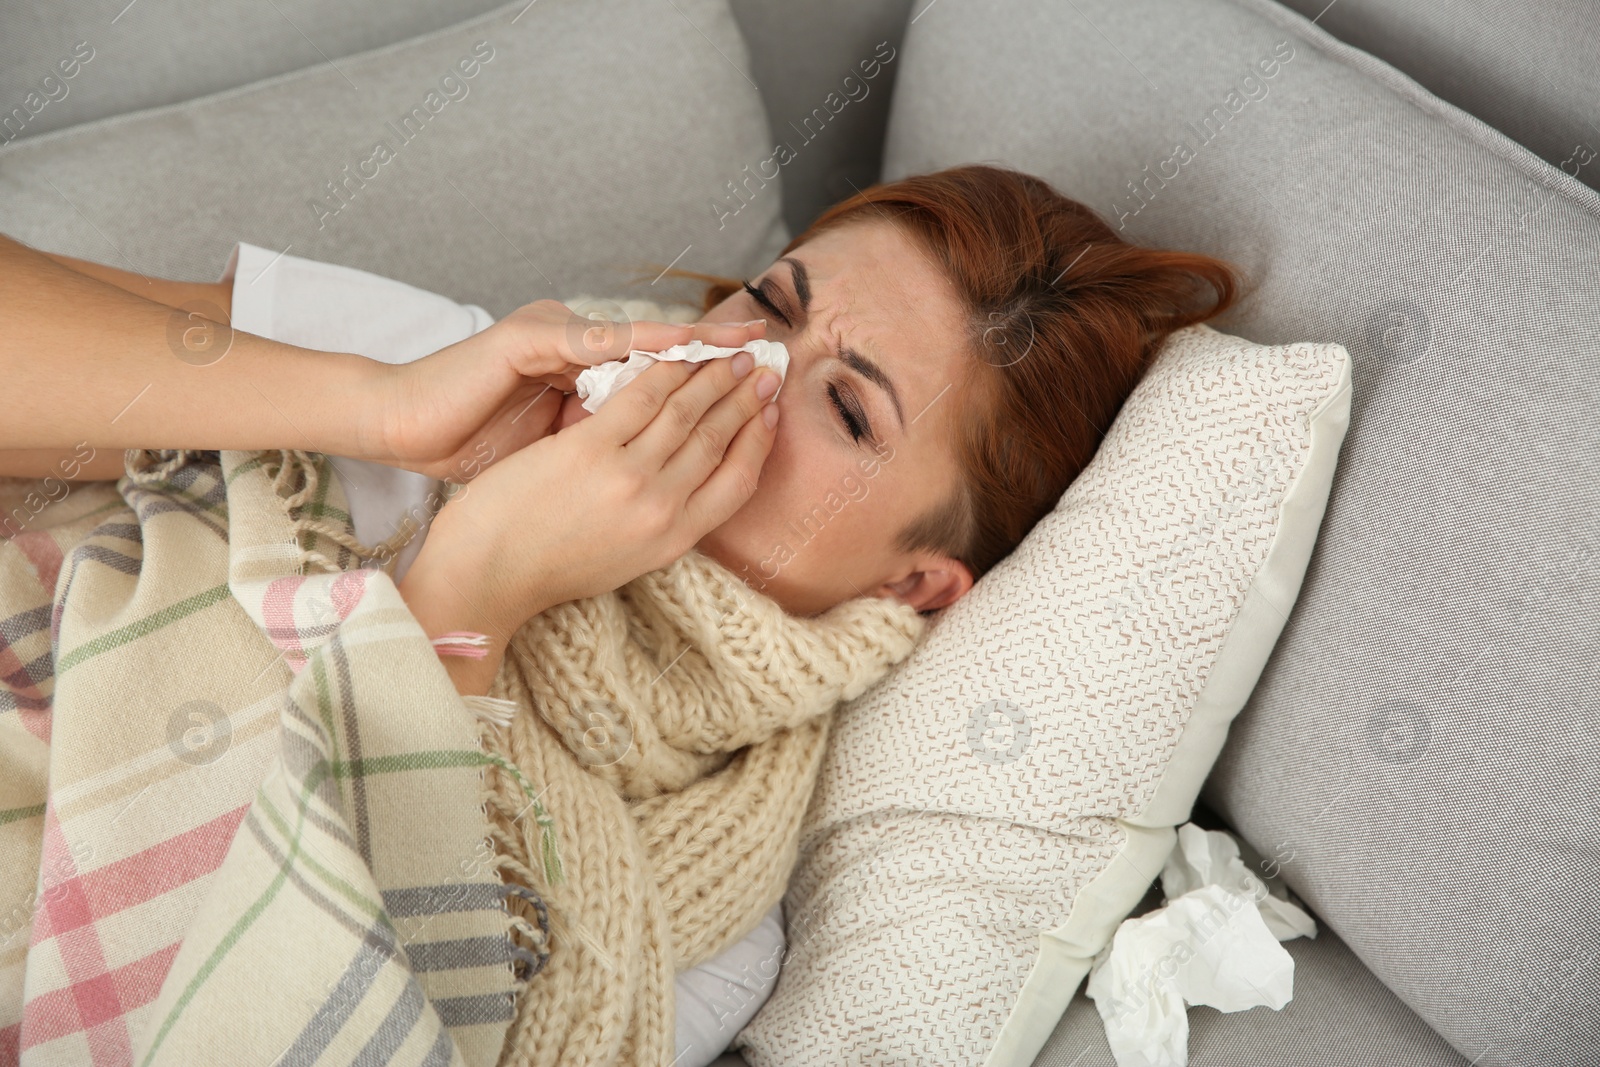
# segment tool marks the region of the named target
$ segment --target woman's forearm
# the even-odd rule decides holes
[[[0,379],[11,402],[0,422],[0,449],[70,449],[85,442],[97,450],[136,448],[300,448],[343,455],[369,455],[375,429],[351,414],[371,407],[354,401],[380,387],[384,365],[355,355],[316,352],[238,332],[191,310],[176,309],[75,271],[24,245],[0,235]]]
[[[224,315],[231,315],[232,281],[188,282],[148,277],[102,264],[49,252],[42,252],[50,259],[67,268],[170,307],[216,305]],[[66,454],[59,448],[0,451],[0,476],[39,478],[53,477],[67,481],[116,480],[124,471],[124,452],[116,449],[95,451],[90,448]]]
[[[231,314],[232,280],[217,282],[188,282],[149,277],[103,264],[54,253],[41,251],[42,255],[69,269],[170,307],[184,306],[197,308],[205,304],[214,304],[223,314]]]
[[[41,479],[54,477],[62,481],[116,480],[124,473],[124,452],[117,450],[96,450],[86,444],[80,449],[43,449],[0,451],[0,476]]]

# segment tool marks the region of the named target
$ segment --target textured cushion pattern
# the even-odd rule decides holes
[[[1394,993],[1478,1067],[1594,1064],[1600,1052],[1600,795],[1593,786],[1600,734],[1588,724],[1600,668],[1600,600],[1593,574],[1600,468],[1600,196],[1506,137],[1269,0],[1079,0],[1071,5],[1017,4],[999,21],[965,6],[939,4],[908,32],[885,161],[886,179],[986,158],[1036,173],[1115,220],[1131,240],[1224,255],[1248,269],[1254,293],[1218,326],[1266,342],[1309,336],[1346,342],[1355,361],[1353,421],[1304,590],[1204,794]],[[1285,43],[1294,51],[1270,78],[1241,79]],[[1193,127],[1221,107],[1221,132],[1201,142]],[[1193,157],[1161,170],[1181,141]]]
[[[367,270],[503,314],[526,302],[581,291],[619,293],[672,302],[698,296],[699,285],[669,278],[652,287],[650,263],[729,274],[765,269],[785,241],[777,179],[771,191],[721,226],[713,204],[743,165],[770,152],[770,135],[739,32],[723,0],[683,0],[641,7],[619,0],[508,5],[448,29],[182,104],[106,119],[15,142],[0,150],[0,230],[41,247],[159,276],[215,279],[236,240]],[[604,40],[604,62],[595,61],[595,41]]]
[[[738,1041],[752,1065],[845,1062],[981,1064],[999,1042],[998,1062],[1027,1064],[1038,1051],[1097,953],[1154,880],[1196,795],[1292,604],[1315,537],[1349,407],[1349,356],[1334,345],[1257,346],[1198,326],[1173,336],[1129,398],[1092,461],[1021,546],[944,614],[904,666],[839,716],[803,833],[800,860],[784,903],[791,948],[775,993]]]

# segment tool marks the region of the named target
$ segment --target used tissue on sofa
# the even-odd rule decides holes
[[[756,339],[738,347],[712,346],[698,340],[668,348],[655,354],[634,349],[625,360],[616,360],[594,366],[579,373],[576,380],[576,392],[583,401],[582,406],[592,413],[597,412],[610,397],[657,361],[674,360],[697,362],[718,358],[730,358],[738,352],[747,351],[752,354],[756,367],[771,367],[779,373],[781,379],[786,376],[789,359],[786,347],[780,342]]]
[[[1187,823],[1178,829],[1178,844],[1161,873],[1165,907],[1122,922],[1108,948],[1097,957],[1088,980],[1087,993],[1095,1002],[1119,1067],[1186,1067],[1188,1034],[1186,1004],[1207,1005],[1228,1013],[1262,1005],[1278,1010],[1293,997],[1293,960],[1278,941],[1317,934],[1314,920],[1246,868],[1230,835]]]

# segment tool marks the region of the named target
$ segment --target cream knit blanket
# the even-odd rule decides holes
[[[693,552],[611,594],[557,606],[530,620],[517,632],[491,695],[516,701],[521,709],[508,727],[489,727],[487,744],[521,770],[554,820],[563,876],[553,885],[541,873],[541,826],[530,816],[524,792],[510,775],[491,770],[487,781],[495,840],[509,873],[544,900],[511,896],[513,910],[547,934],[546,943],[525,946],[547,958],[520,998],[501,1063],[521,1065],[615,1064],[659,1067],[671,1061],[674,974],[711,957],[743,937],[782,894],[796,855],[800,822],[814,786],[834,707],[863,693],[912,651],[926,620],[905,604],[859,597],[814,618],[794,618],[711,558]]]

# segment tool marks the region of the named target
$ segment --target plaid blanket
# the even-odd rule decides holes
[[[0,960],[0,1064],[494,1063],[499,1057],[519,987],[545,959],[512,933],[483,810],[480,730],[388,576],[371,568],[302,575],[306,535],[297,536],[274,479],[285,453],[131,453],[121,481],[80,484],[0,513]],[[303,508],[324,521],[348,524],[344,496],[324,457],[314,457],[322,476]]]

